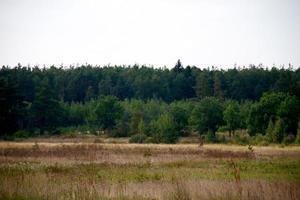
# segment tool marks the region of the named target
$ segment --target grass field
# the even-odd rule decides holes
[[[172,199],[176,200],[201,199],[293,199],[300,199],[300,147],[255,147],[251,150],[246,146],[218,145],[205,145],[201,147],[195,144],[158,145],[152,144],[106,144],[86,143],[42,142],[36,142],[29,141],[20,143],[6,142],[0,142],[0,199],[89,199]]]

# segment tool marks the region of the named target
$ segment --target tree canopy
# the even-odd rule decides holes
[[[173,143],[177,141],[178,137],[198,133],[214,138],[218,130],[227,130],[231,133],[239,129],[245,130],[252,136],[260,134],[264,137],[268,137],[273,142],[283,142],[287,138],[298,138],[297,133],[300,114],[299,102],[300,94],[300,69],[281,69],[275,68],[269,69],[253,65],[247,68],[236,68],[225,70],[214,68],[200,69],[194,66],[184,66],[179,59],[173,69],[163,68],[156,68],[136,65],[130,66],[98,66],[84,65],[77,67],[53,67],[47,68],[31,67],[19,65],[13,68],[3,66],[0,70],[0,137],[12,136],[19,130],[29,131],[29,135],[62,133],[66,130],[74,130],[97,133],[101,130],[115,137],[135,137],[139,142],[143,141]]]

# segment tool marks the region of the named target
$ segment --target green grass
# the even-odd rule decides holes
[[[36,173],[41,173],[59,176],[62,175],[66,176],[79,175],[92,178],[98,181],[104,181],[113,183],[132,182],[159,181],[163,180],[168,181],[172,180],[175,175],[177,178],[192,179],[223,180],[233,180],[232,168],[228,160],[207,160],[203,161],[184,161],[152,165],[150,163],[140,164],[75,164],[67,166],[57,164],[53,165],[38,164],[38,163],[23,162],[10,164],[0,164],[0,178],[11,176],[28,176],[33,175]],[[250,179],[273,180],[287,180],[291,181],[300,179],[300,161],[287,159],[259,160],[242,159],[234,161],[240,170],[241,179],[247,180]]]

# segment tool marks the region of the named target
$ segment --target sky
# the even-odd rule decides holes
[[[156,67],[173,67],[179,58],[184,65],[194,65],[198,67],[204,67],[215,66],[219,68],[230,68],[235,65],[246,66],[250,64],[270,66],[278,66],[291,64],[296,67],[300,67],[300,0],[295,0],[0,0],[0,65],[16,66],[18,62],[24,65],[73,65],[89,63],[95,65],[129,65],[138,64],[152,65]]]

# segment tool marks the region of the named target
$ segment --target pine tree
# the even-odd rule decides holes
[[[93,87],[91,86],[89,86],[86,92],[85,99],[85,101],[88,101],[95,97],[95,93]]]
[[[201,72],[203,73],[200,73],[196,80],[196,94],[199,99],[202,99],[206,97],[212,96],[212,92],[209,78],[208,74],[205,72]]]
[[[183,72],[184,69],[182,64],[180,60],[179,58],[176,64],[173,69],[175,73],[179,73]]]
[[[17,130],[18,128],[20,119],[25,105],[23,102],[23,98],[18,94],[16,86],[8,79],[10,78],[0,78],[0,135],[6,134],[10,134]]]
[[[117,98],[113,96],[104,96],[98,100],[97,105],[95,109],[95,113],[97,118],[96,121],[97,125],[102,127],[105,131],[105,129],[111,130],[116,124],[117,120],[119,120],[122,116],[124,110]]]
[[[214,90],[214,96],[220,99],[223,99],[224,97],[224,93],[222,87],[221,77],[219,76],[222,76],[218,73],[214,73],[214,86],[213,84]]]
[[[49,84],[47,79],[45,79],[40,86],[37,91],[36,94],[34,101],[32,105],[32,109],[33,119],[35,124],[40,130],[40,134],[43,135],[45,130],[53,130],[59,125],[62,114],[62,109],[58,100],[58,98],[55,94],[52,88],[50,88]]]

